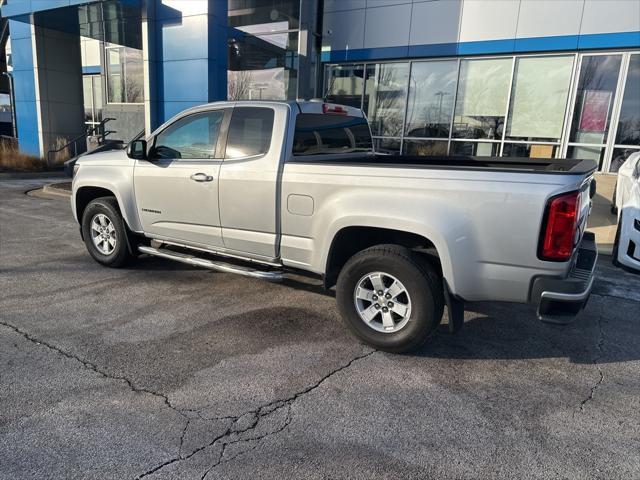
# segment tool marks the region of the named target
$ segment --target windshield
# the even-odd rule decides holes
[[[337,115],[304,113],[297,116],[295,130],[293,148],[293,154],[298,156],[363,152],[373,152],[373,146],[369,126],[365,118],[359,117]]]

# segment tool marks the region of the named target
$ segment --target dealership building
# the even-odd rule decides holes
[[[10,40],[6,45],[18,142],[23,151],[44,157],[89,132],[109,131],[108,138],[128,141],[145,129],[148,133],[185,108],[212,101],[231,99],[289,99],[317,97],[362,108],[369,118],[377,150],[418,155],[457,155],[578,158],[596,159],[603,172],[614,172],[631,152],[640,150],[640,0],[79,0],[4,0],[0,13],[8,21]]]

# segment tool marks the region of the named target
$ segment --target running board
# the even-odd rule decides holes
[[[196,267],[200,267],[222,272],[227,273],[232,273],[273,282],[281,282],[283,277],[282,272],[271,272],[256,270],[246,267],[239,266],[221,262],[213,261],[193,256],[188,254],[144,246],[138,246],[139,252],[158,257],[172,260],[187,264]]]

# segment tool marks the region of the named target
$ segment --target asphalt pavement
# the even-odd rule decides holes
[[[432,478],[436,479],[541,478],[640,478],[640,277],[614,268],[601,257],[595,292],[581,318],[565,327],[541,324],[529,306],[506,304],[468,304],[464,330],[451,336],[444,326],[424,349],[412,355],[393,355],[375,351],[352,338],[340,322],[333,296],[308,283],[296,279],[278,284],[207,271],[152,258],[141,258],[135,266],[122,270],[110,270],[94,263],[86,252],[66,199],[30,197],[23,192],[47,182],[33,178],[22,180],[0,179],[0,479],[115,479],[237,479]]]

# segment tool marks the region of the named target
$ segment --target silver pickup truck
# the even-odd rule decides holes
[[[386,156],[375,153],[369,126],[361,110],[319,101],[289,102],[219,102],[187,110],[163,125],[144,140],[134,140],[125,151],[110,151],[81,157],[74,169],[72,208],[87,249],[96,262],[119,268],[143,253],[206,268],[277,281],[289,272],[308,273],[322,278],[327,289],[335,286],[338,305],[346,325],[361,339],[377,348],[394,352],[408,351],[422,344],[437,327],[447,307],[450,329],[455,332],[463,323],[464,301],[497,301],[529,303],[536,307],[539,319],[566,323],[584,307],[591,291],[597,254],[593,236],[585,231],[595,185],[592,176],[597,166],[592,161],[506,158]]]

